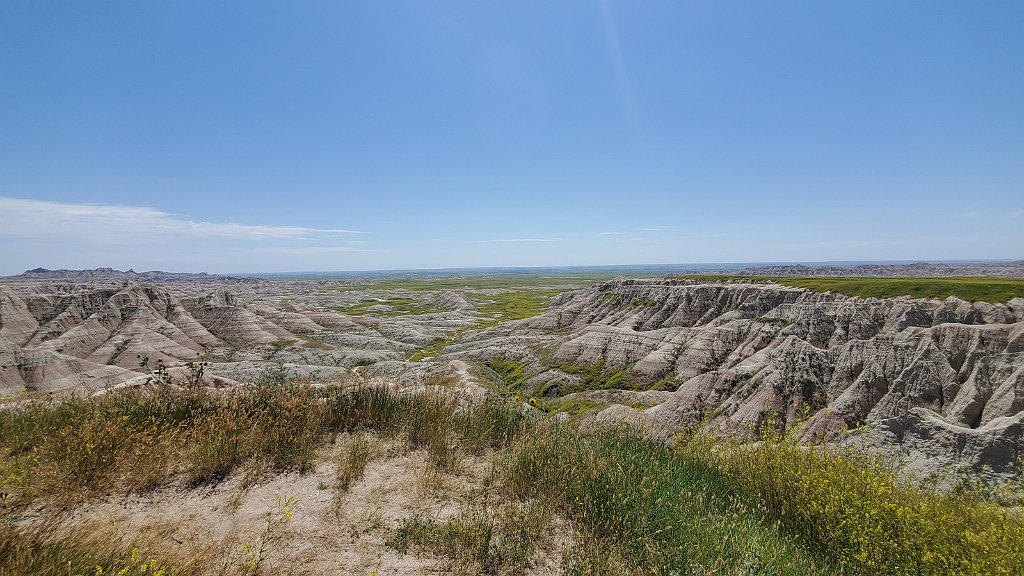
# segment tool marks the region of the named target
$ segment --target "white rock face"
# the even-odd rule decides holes
[[[317,282],[253,282],[203,275],[156,274],[157,279],[169,277],[161,286],[135,284],[131,277],[101,270],[89,275],[85,284],[70,270],[57,274],[75,276],[75,281],[15,277],[0,285],[0,397],[19,397],[27,393],[88,393],[145,382],[148,372],[139,366],[139,356],[148,356],[151,368],[161,360],[176,378],[184,378],[185,362],[201,357],[210,362],[205,375],[208,385],[255,381],[269,370],[283,369],[288,375],[316,380],[360,377],[354,367],[394,363],[397,377],[417,380],[416,364],[405,361],[411,353],[457,329],[474,324],[475,308],[459,293],[446,291],[419,297],[428,305],[451,312],[392,318],[349,315],[330,310],[353,303],[349,292],[321,291]]]
[[[144,374],[139,365],[139,355],[149,357],[151,367],[161,360],[169,367],[180,366],[214,349],[239,343],[250,345],[302,341],[281,325],[295,329],[324,330],[315,321],[299,314],[256,307],[251,310],[224,291],[215,291],[207,296],[179,301],[163,288],[126,284],[120,287],[55,290],[44,294],[20,293],[0,285],[0,396],[16,396],[24,389],[36,392],[91,392],[135,381]],[[211,382],[227,380],[210,374]],[[172,370],[175,375],[184,368]]]
[[[940,488],[951,488],[964,478],[997,480],[1020,476],[1021,441],[1024,436],[1024,413],[996,418],[985,425],[977,428],[958,426],[925,408],[913,408],[901,416],[879,421],[839,439],[839,444],[880,452],[894,457],[902,472],[910,478],[932,482]]]
[[[554,362],[584,365],[603,363],[606,373],[625,366],[632,382],[642,385],[657,383],[674,390],[672,397],[644,412],[671,425],[702,423],[709,428],[750,435],[766,422],[773,422],[780,431],[795,428],[804,441],[839,441],[846,430],[863,427],[864,445],[900,447],[902,457],[922,468],[946,468],[954,462],[977,469],[985,465],[1005,474],[1014,473],[1017,459],[1024,456],[1024,442],[1018,430],[1024,404],[1024,298],[1000,304],[972,303],[953,297],[943,300],[854,298],[831,293],[817,293],[765,283],[696,284],[691,281],[618,280],[559,296],[544,315],[523,322],[532,329],[560,331],[569,334],[552,350]],[[944,442],[928,441],[940,429]]]

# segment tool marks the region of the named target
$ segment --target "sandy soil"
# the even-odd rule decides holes
[[[225,564],[233,575],[261,548],[267,549],[260,568],[260,574],[428,575],[461,573],[444,558],[418,554],[414,549],[405,555],[384,544],[402,519],[414,516],[442,520],[485,507],[484,484],[491,471],[491,457],[464,458],[453,474],[439,473],[427,464],[425,451],[405,451],[396,442],[373,439],[377,457],[368,464],[362,477],[343,492],[335,489],[336,459],[350,437],[344,436],[320,459],[314,472],[281,474],[245,487],[245,473],[239,473],[214,486],[189,489],[174,485],[143,495],[110,497],[81,505],[64,517],[66,530],[102,531],[112,538],[149,543],[145,548],[158,551],[158,558],[175,565],[203,563],[201,559],[208,558],[207,573],[220,574]],[[560,574],[562,553],[568,544],[557,518],[551,527],[552,535],[541,539],[526,574],[537,576]]]

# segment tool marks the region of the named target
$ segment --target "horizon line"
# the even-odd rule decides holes
[[[224,276],[256,277],[270,275],[355,274],[417,272],[444,272],[486,270],[551,270],[574,269],[610,269],[710,267],[807,266],[805,267],[838,266],[928,264],[992,264],[1022,262],[1024,258],[977,258],[961,259],[904,259],[882,260],[804,260],[708,262],[620,264],[523,265],[456,266],[413,268],[383,268],[356,270],[307,270],[254,272],[250,271],[216,272],[203,271],[187,272],[164,270],[152,270],[136,271],[134,266],[124,270],[109,267],[85,268],[50,268],[41,267],[25,270],[19,273],[0,276],[0,278],[18,276],[35,270],[58,271],[82,271],[109,270],[117,272],[133,272],[137,274],[153,273],[204,274]]]

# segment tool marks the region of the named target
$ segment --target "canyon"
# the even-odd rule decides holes
[[[628,423],[660,438],[694,428],[752,440],[769,429],[807,443],[870,450],[894,462],[908,477],[949,488],[967,480],[999,482],[1019,477],[1024,448],[1024,297],[992,303],[959,299],[861,298],[782,285],[766,279],[621,278],[535,273],[528,282],[479,282],[473,277],[399,281],[377,278],[272,279],[104,271],[33,271],[0,281],[0,395],[8,406],[50,395],[103,393],[111,389],[151,385],[157,363],[178,383],[190,375],[186,362],[204,361],[203,384],[218,387],[240,386],[276,376],[321,381],[362,383],[385,380],[410,389],[444,385],[472,398],[491,393],[520,396],[527,408],[593,425]]]

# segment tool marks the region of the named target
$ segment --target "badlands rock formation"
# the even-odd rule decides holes
[[[700,427],[749,436],[766,423],[810,441],[862,445],[901,458],[907,471],[924,476],[963,470],[1006,476],[1019,474],[1024,450],[1024,298],[993,304],[958,300],[862,299],[759,282],[699,283],[683,280],[614,280],[557,295],[540,316],[492,325],[473,306],[487,296],[484,290],[381,290],[351,282],[338,287],[326,281],[247,281],[178,277],[157,285],[108,278],[87,283],[40,273],[45,278],[15,277],[0,284],[0,396],[15,398],[34,393],[89,392],[146,381],[139,354],[175,367],[200,355],[211,363],[206,372],[211,386],[254,381],[272,369],[315,379],[385,378],[418,386],[443,379],[479,393],[479,384],[501,383],[503,375],[488,368],[497,358],[519,367],[515,391],[556,401],[578,399],[613,405],[593,418],[644,424],[663,438],[679,427]],[[404,315],[340,312],[360,303],[413,299],[432,313]],[[430,349],[427,361],[409,362],[411,355]]]
[[[451,347],[451,353],[483,359],[500,349],[531,371],[529,393],[554,396],[579,386],[579,366],[599,367],[606,374],[622,369],[632,388],[645,389],[651,386],[673,392],[639,416],[662,426],[696,425],[750,435],[768,421],[781,430],[793,430],[806,441],[855,443],[899,452],[911,469],[928,474],[958,466],[1005,475],[1020,473],[1018,461],[1024,454],[1024,298],[1000,304],[966,302],[962,300],[864,299],[758,283],[697,284],[690,281],[619,280],[559,296],[544,315],[486,331]],[[536,346],[524,345],[531,335]]]
[[[54,271],[40,269],[0,280],[0,397],[15,398],[34,393],[86,393],[144,381],[148,372],[139,367],[139,355],[150,357],[150,367],[160,360],[172,367],[201,356],[210,363],[206,371],[212,383],[251,382],[269,370],[284,369],[289,375],[316,378],[354,377],[356,368],[380,364],[387,369],[380,372],[417,381],[429,378],[434,368],[406,362],[411,353],[452,333],[472,326],[477,320],[476,309],[461,292],[447,290],[411,294],[403,290],[352,290],[366,282],[359,279],[334,282],[319,280],[269,280],[158,272],[123,272],[114,270]],[[413,298],[437,313],[403,316],[351,315],[339,312],[355,304],[392,299]]]

